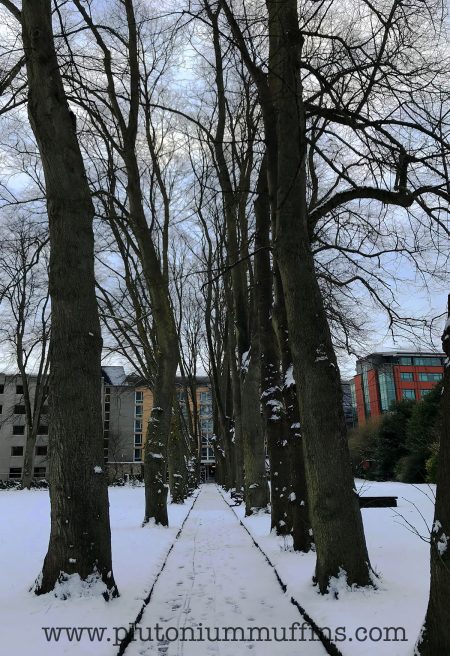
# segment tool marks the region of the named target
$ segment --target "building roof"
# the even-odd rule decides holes
[[[372,357],[388,356],[389,357],[401,356],[402,357],[406,356],[417,357],[446,357],[444,352],[428,350],[430,351],[420,350],[393,349],[391,350],[379,351],[373,352],[364,356],[359,357],[357,361],[366,360]]]
[[[127,377],[123,366],[103,366],[102,369],[103,376],[104,376],[107,383],[111,385],[118,386],[127,385]]]

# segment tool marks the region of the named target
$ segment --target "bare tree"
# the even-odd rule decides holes
[[[50,541],[42,572],[34,588],[39,595],[53,590],[60,581],[75,573],[90,587],[101,581],[100,589],[106,600],[118,594],[112,571],[111,542],[106,474],[103,470],[103,444],[101,402],[101,357],[102,341],[95,294],[93,220],[94,210],[75,128],[65,93],[55,48],[50,0],[23,0],[21,11],[9,0],[1,1],[21,27],[28,82],[28,113],[40,153],[45,176],[50,242],[49,284],[52,307],[52,327],[50,345],[49,401],[51,420],[49,428],[50,464],[50,495],[52,514]]]
[[[34,225],[31,217],[22,216],[5,226],[2,237],[3,248],[0,257],[0,307],[3,311],[0,332],[3,344],[11,348],[13,358],[20,374],[23,391],[22,396],[25,412],[25,447],[22,486],[29,489],[33,478],[33,468],[36,443],[44,413],[47,394],[49,361],[48,354],[48,346],[50,331],[49,298],[46,254],[45,250],[48,239],[47,231],[38,225]]]

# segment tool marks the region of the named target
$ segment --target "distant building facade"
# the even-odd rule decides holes
[[[0,480],[21,480],[22,476],[25,448],[26,433],[25,420],[25,407],[23,399],[23,388],[21,376],[0,373]],[[33,476],[36,480],[45,478],[47,474],[48,460],[48,409],[44,405],[39,426],[35,448]],[[34,400],[35,382],[31,376],[29,382],[31,402]]]
[[[153,405],[153,393],[136,375],[126,375],[122,366],[104,366],[102,370],[101,390],[102,394],[103,426],[103,444],[104,456],[111,478],[117,478],[129,475],[141,475],[143,471],[143,453],[146,437],[146,429]],[[21,480],[23,471],[25,446],[25,413],[22,382],[19,375],[0,374],[0,480]],[[197,382],[196,398],[198,413],[198,423],[201,442],[201,473],[204,480],[214,479],[215,469],[215,460],[212,446],[213,428],[211,387],[207,377],[198,377]],[[45,479],[48,473],[48,413],[44,412],[39,428],[34,459],[34,480]],[[32,402],[34,395],[34,378],[30,375],[29,380]],[[178,398],[182,398],[181,384],[178,379]]]
[[[365,423],[368,418],[378,416],[388,411],[393,401],[398,401],[405,398],[419,401],[442,379],[444,371],[445,354],[426,352],[396,351],[398,352],[376,352],[358,360],[356,366],[356,374],[350,384],[351,402],[354,418],[360,424]]]

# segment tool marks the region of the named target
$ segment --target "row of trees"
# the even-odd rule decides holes
[[[272,526],[279,534],[292,533],[296,550],[309,551],[313,539],[317,557],[315,580],[325,594],[331,578],[345,571],[349,585],[375,585],[353,482],[336,351],[361,339],[364,323],[355,302],[384,308],[394,332],[421,326],[395,305],[395,271],[401,264],[429,279],[445,267],[450,182],[448,175],[448,57],[445,47],[446,24],[438,1],[392,0],[373,5],[366,0],[301,3],[291,0],[266,0],[264,13],[259,3],[221,0],[175,1],[163,16],[131,0],[115,0],[100,6],[82,1],[23,0],[21,10],[10,0],[0,0],[8,15],[9,44],[3,47],[2,120],[21,123],[25,103],[36,142],[28,136],[10,140],[7,151],[22,163],[45,199],[49,226],[49,288],[52,316],[49,374],[52,534],[37,592],[51,591],[62,572],[103,579],[106,597],[117,594],[111,560],[106,476],[103,470],[100,397],[101,315],[110,348],[133,361],[155,393],[145,452],[146,505],[143,519],[167,525],[167,461],[170,453],[172,487],[183,470],[187,452],[173,419],[175,372],[180,369],[193,404],[197,363],[203,359],[213,384],[216,461],[220,483],[244,497],[247,515],[266,507],[270,497],[265,472],[265,441],[270,464]],[[420,654],[440,653],[448,643],[445,599],[448,594],[447,554],[439,546],[450,530],[448,483],[440,473],[432,545],[432,593]],[[188,443],[200,450],[198,427],[188,411]],[[10,187],[4,195],[4,206],[19,204]]]

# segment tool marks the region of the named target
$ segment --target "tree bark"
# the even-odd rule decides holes
[[[309,552],[313,541],[309,509],[308,493],[306,477],[304,449],[297,393],[297,389],[293,375],[293,368],[284,296],[278,267],[274,265],[274,276],[275,298],[272,316],[281,358],[282,380],[282,393],[286,415],[286,431],[288,436],[289,446],[290,478],[291,487],[290,504],[290,511],[292,526],[293,548],[297,551]]]
[[[304,442],[311,519],[317,554],[316,577],[321,593],[327,592],[330,580],[344,572],[349,584],[369,585],[372,581],[360,510],[354,490],[347,441],[339,372],[309,242],[306,199],[305,136],[306,129],[299,69],[302,38],[299,28],[296,0],[275,1],[266,0],[269,12],[271,91],[277,111],[277,175],[275,256],[280,270],[284,293],[294,368],[294,377],[297,383]]]
[[[431,533],[430,568],[431,576],[429,601],[424,625],[415,651],[422,656],[433,656],[450,653],[450,511],[450,482],[449,478],[450,464],[450,367],[447,360],[444,376],[443,393],[441,403],[441,430],[438,463],[436,497],[433,527]],[[450,359],[450,297],[449,295],[448,314],[448,319],[442,338],[443,350]]]
[[[27,62],[29,93],[28,112],[41,155],[45,178],[51,247],[49,281],[52,306],[52,327],[50,345],[49,403],[51,420],[49,425],[51,526],[50,540],[41,575],[36,583],[35,591],[39,594],[50,592],[58,582],[75,573],[90,586],[100,579],[104,584],[103,593],[106,600],[118,594],[112,571],[111,544],[107,480],[104,468],[101,399],[101,359],[102,341],[95,293],[93,219],[94,211],[79,145],[64,90],[55,50],[52,29],[50,0],[22,0],[22,33]]]
[[[257,198],[254,205],[255,213],[255,264],[254,269],[256,318],[260,337],[260,382],[262,414],[264,418],[270,469],[271,492],[270,496],[271,510],[271,528],[279,535],[286,535],[291,532],[290,501],[291,496],[289,447],[286,420],[286,414],[283,402],[279,351],[272,322],[273,279],[270,260],[270,207],[267,183],[267,156],[263,157],[258,180]]]
[[[172,503],[183,503],[188,495],[188,473],[187,469],[188,459],[188,455],[186,447],[185,435],[183,433],[182,424],[180,416],[180,408],[176,407],[172,421],[172,425],[169,440],[168,459],[169,485]]]
[[[265,469],[264,434],[260,406],[260,369],[258,339],[253,337],[248,367],[242,385],[242,397],[241,404],[243,441],[245,472],[244,480],[245,488],[245,512],[246,516],[267,508],[269,501],[268,487]]]

